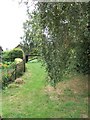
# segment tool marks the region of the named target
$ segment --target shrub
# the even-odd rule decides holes
[[[2,62],[6,61],[9,62],[10,61],[9,52],[11,51],[4,51],[2,54],[3,57],[2,58],[3,61]]]
[[[10,79],[10,75],[6,73],[5,72],[2,76],[2,86],[3,88],[8,85],[9,79]]]
[[[15,58],[15,60],[16,64],[17,64],[23,61],[21,58]]]
[[[3,62],[7,61],[8,62],[12,62],[16,59],[14,58],[19,58],[23,59],[24,55],[24,54],[23,50],[19,48],[16,48],[10,51],[7,51],[3,52]]]
[[[17,48],[12,50],[9,52],[10,61],[14,61],[16,59],[14,58],[19,58],[23,59],[24,54],[22,50],[23,49]]]
[[[14,62],[13,61],[10,65],[7,61],[7,65],[6,63],[2,63],[1,67],[2,77],[2,88],[3,88],[8,85],[8,83],[14,80],[15,78],[15,74],[13,72],[14,68],[15,70],[16,63]]]
[[[15,63],[17,64],[16,67],[16,77],[21,77],[19,76],[23,75],[24,69],[24,62],[23,61],[21,62]]]
[[[1,64],[0,65],[2,73],[2,88],[5,89],[3,88],[9,84],[9,83],[13,82],[16,78],[21,76],[22,74],[23,76],[24,68],[24,63],[22,59],[21,58],[17,58],[16,57],[15,62],[5,62]]]

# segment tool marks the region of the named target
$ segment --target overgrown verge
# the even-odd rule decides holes
[[[3,90],[8,84],[14,81],[14,80],[22,75],[23,75],[23,74],[25,71],[25,60],[24,59],[20,59],[23,58],[23,54],[22,50],[18,49],[13,49],[15,50],[12,50],[8,52],[4,52],[3,55],[3,60],[1,64],[0,63],[0,68],[2,80],[1,79],[2,85]],[[20,58],[16,58],[19,57],[20,57]]]
[[[25,67],[24,69],[24,61],[21,62],[17,64],[14,62],[9,65],[5,64],[4,63],[2,69],[1,67],[2,79],[2,88],[3,88],[9,84],[10,83],[14,81],[14,80],[22,75],[23,75]]]

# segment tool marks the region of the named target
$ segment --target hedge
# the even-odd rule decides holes
[[[23,50],[19,48],[15,48],[15,49],[8,51],[3,52],[3,61],[12,62],[16,59],[14,58],[19,58],[23,59],[24,55],[24,54]]]

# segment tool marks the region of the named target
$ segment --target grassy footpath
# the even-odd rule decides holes
[[[26,73],[22,76],[22,79],[26,82],[23,84],[19,85],[19,87],[12,85],[11,89],[10,87],[3,91],[3,104],[2,108],[3,117],[10,118],[78,118],[83,117],[83,118],[88,116],[88,107],[87,88],[87,80],[84,80],[87,78],[80,78],[74,79],[67,81],[63,81],[58,84],[56,90],[52,87],[48,85],[46,85],[45,78],[46,78],[46,74],[44,69],[45,68],[41,67],[41,63],[29,63],[31,62],[27,63],[27,69]]]

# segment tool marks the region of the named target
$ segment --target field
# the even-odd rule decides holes
[[[27,68],[25,74],[20,78],[24,80],[24,83],[22,84],[16,85],[14,82],[2,92],[2,117],[9,118],[87,118],[88,116],[88,81],[87,76],[79,75],[75,76],[67,80],[65,77],[65,80],[58,83],[55,89],[46,82],[47,77],[47,73],[45,71],[44,67],[42,67],[40,62],[35,62],[33,63],[29,62],[26,64]]]

